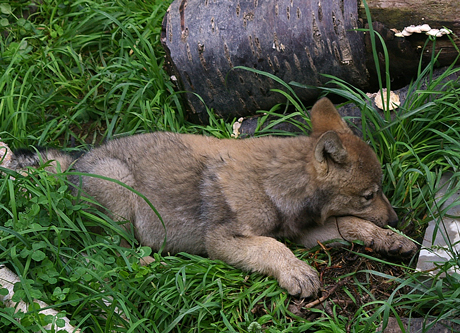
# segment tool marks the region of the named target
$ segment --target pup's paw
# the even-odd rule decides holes
[[[297,259],[285,269],[280,271],[277,279],[281,287],[287,290],[289,294],[302,298],[312,297],[316,297],[320,290],[320,283],[317,272],[311,267],[303,261]]]
[[[394,232],[390,230],[385,230],[383,234],[379,237],[374,238],[369,245],[377,251],[377,252],[391,256],[396,256],[406,258],[412,257],[418,249],[415,243],[409,239]]]

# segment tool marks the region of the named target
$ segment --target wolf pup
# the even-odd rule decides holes
[[[9,168],[19,170],[29,166],[36,166],[42,161],[51,161],[47,168],[54,169],[57,162],[62,170],[71,169],[84,173],[95,174],[115,179],[130,186],[147,197],[160,214],[165,224],[165,229],[158,217],[144,200],[128,189],[114,182],[88,176],[68,176],[77,191],[93,197],[117,219],[130,221],[141,244],[159,250],[164,244],[164,251],[172,253],[183,251],[222,260],[239,268],[273,276],[290,294],[302,297],[315,296],[321,288],[317,272],[306,263],[298,259],[278,238],[292,239],[309,247],[320,241],[332,239],[360,240],[375,250],[394,255],[409,256],[416,251],[415,243],[383,227],[387,225],[396,226],[397,216],[381,189],[382,174],[380,165],[375,154],[369,146],[353,134],[330,101],[324,97],[315,104],[311,112],[312,135],[308,137],[267,137],[238,140],[159,132],[116,139],[90,151],[76,160],[57,150],[28,151],[20,150],[13,153]]]

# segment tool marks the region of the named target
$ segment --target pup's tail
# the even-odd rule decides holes
[[[37,167],[45,164],[49,164],[45,169],[48,171],[55,173],[58,171],[64,171],[68,169],[74,161],[73,157],[65,153],[55,149],[46,149],[42,148],[32,149],[19,149],[12,151],[7,145],[0,141],[0,166],[17,171],[23,170],[27,167]]]

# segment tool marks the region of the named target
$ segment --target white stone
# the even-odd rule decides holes
[[[417,270],[428,272],[435,274],[437,271],[435,263],[442,264],[450,260],[453,256],[457,257],[460,251],[460,187],[455,192],[455,184],[450,184],[452,175],[453,174],[447,173],[442,176],[440,183],[442,187],[435,196],[437,202],[441,202],[445,195],[450,196],[438,209],[446,209],[451,206],[445,214],[450,216],[439,219],[439,226],[435,220],[430,221],[425,233],[417,265]],[[448,272],[460,272],[460,267],[454,265]],[[438,208],[435,207],[432,209],[437,210]]]

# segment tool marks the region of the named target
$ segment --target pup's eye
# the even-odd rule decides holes
[[[374,194],[376,193],[373,192],[371,193],[363,196],[363,198],[367,201],[369,201],[373,199],[374,198]]]

